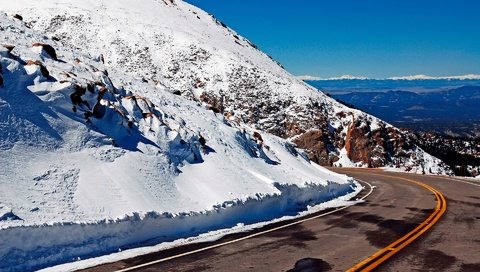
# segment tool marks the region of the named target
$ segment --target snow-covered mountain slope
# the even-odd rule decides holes
[[[331,172],[310,161],[305,153],[289,141],[255,129],[234,118],[229,119],[211,110],[208,105],[175,94],[171,84],[159,87],[133,73],[133,66],[104,63],[94,51],[113,52],[117,49],[91,48],[85,44],[76,46],[62,42],[10,14],[0,13],[0,242],[0,270],[23,271],[111,252],[138,245],[155,243],[193,235],[216,229],[268,220],[305,210],[314,205],[340,197],[353,197],[361,188],[354,180]],[[178,7],[152,1],[163,8],[154,7],[163,15],[182,20]],[[19,7],[25,17],[33,11],[29,9],[42,2],[47,6],[38,9],[38,14],[48,10],[49,1],[32,1]],[[57,7],[94,14],[65,3]],[[133,9],[126,9],[132,18],[144,18]],[[109,34],[98,34],[98,40],[110,38]],[[86,2],[94,11],[97,1]],[[128,2],[118,2],[114,9],[119,9]],[[113,20],[109,30],[121,25]],[[162,9],[178,10],[170,15]],[[3,0],[0,4],[1,11],[7,8]],[[146,2],[137,6],[147,9]]]
[[[124,0],[106,1],[87,0],[74,2],[65,0],[40,1],[17,0],[0,3],[0,9],[13,13],[21,13],[29,26],[59,40],[61,44],[69,47],[80,48],[95,58],[104,60],[106,67],[117,68],[143,80],[159,89],[166,89],[194,100],[208,103],[214,111],[222,113],[229,118],[247,123],[253,127],[293,141],[300,147],[306,149],[310,158],[322,165],[351,166],[392,167],[414,172],[451,173],[448,167],[416,146],[407,134],[374,117],[347,107],[337,102],[292,76],[277,63],[259,50],[251,42],[237,34],[212,16],[184,2],[167,0],[163,1],[145,0],[132,2]]]

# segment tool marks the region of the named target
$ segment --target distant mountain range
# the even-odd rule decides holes
[[[465,80],[455,79],[379,80],[343,79],[339,80],[309,81],[308,83],[326,92],[339,101],[349,106],[358,108],[397,126],[408,129],[413,140],[416,144],[429,153],[439,158],[450,166],[456,175],[478,177],[480,173],[480,106],[480,81],[472,79]]]
[[[328,93],[334,98],[356,108],[369,113],[397,126],[413,129],[419,131],[435,131],[444,134],[463,136],[480,136],[480,106],[480,80],[440,79],[428,80],[341,80],[319,81],[308,81],[308,83]]]
[[[343,75],[339,77],[333,77],[325,78],[314,76],[306,75],[298,76],[299,79],[307,81],[312,81],[335,80],[480,80],[480,75],[476,74],[471,74],[456,76],[439,76],[441,77],[430,76],[422,74],[416,75],[402,76],[390,77],[381,79],[375,78],[370,78],[363,76]]]

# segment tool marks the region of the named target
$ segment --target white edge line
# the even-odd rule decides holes
[[[214,245],[187,252],[157,260],[142,264],[134,266],[119,270],[116,272],[124,272],[133,270],[145,267],[170,260],[200,252],[212,249],[226,245],[231,244],[238,242],[258,236],[275,231],[295,225],[299,224],[325,216],[342,210],[354,205],[340,207],[328,212],[308,218],[297,221],[284,225],[271,229],[249,235],[244,237]],[[363,200],[372,194],[374,187],[369,183],[362,180],[356,179],[357,181],[362,182],[366,184],[370,187],[370,191],[366,195],[358,200]]]

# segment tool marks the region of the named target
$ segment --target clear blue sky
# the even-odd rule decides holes
[[[284,65],[292,73],[298,75],[311,75],[327,77],[351,74],[378,78],[417,74],[426,74],[434,76],[462,75],[472,73],[480,74],[480,0],[474,0],[297,0],[186,0],[210,13],[253,42]]]

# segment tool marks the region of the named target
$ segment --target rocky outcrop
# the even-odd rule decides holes
[[[23,21],[23,17],[22,16],[18,14],[14,14],[13,17],[14,18],[18,20]]]
[[[51,75],[50,74],[48,70],[43,63],[37,60],[36,61],[30,60],[28,62],[27,60],[26,66],[30,66],[34,65],[38,66],[42,75],[46,78],[47,78]]]
[[[373,148],[373,147],[369,138],[370,130],[365,126],[357,126],[354,121],[349,127],[346,136],[345,145],[345,149],[350,160],[354,162],[361,162],[366,163],[371,167],[371,158],[370,154]]]
[[[326,135],[320,130],[315,129],[302,134],[299,137],[295,138],[294,143],[299,147],[305,149],[310,160],[317,162],[322,165],[332,165],[333,161],[339,159],[335,156],[331,156],[328,151],[328,136]]]
[[[417,144],[431,154],[441,159],[452,168],[454,173],[461,176],[468,176],[475,177],[480,175],[480,138],[458,137],[442,135],[432,132],[414,133],[414,139]]]
[[[14,45],[4,44],[3,47],[8,50],[6,51],[9,53],[13,52],[12,51],[15,47]]]
[[[222,97],[218,97],[204,92],[204,93],[201,94],[199,99],[206,104],[209,109],[216,113],[222,113],[224,112],[223,99]]]
[[[43,43],[36,43],[32,44],[32,47],[41,47],[44,52],[49,55],[52,59],[57,60],[58,60],[57,55],[55,50],[51,45]]]

